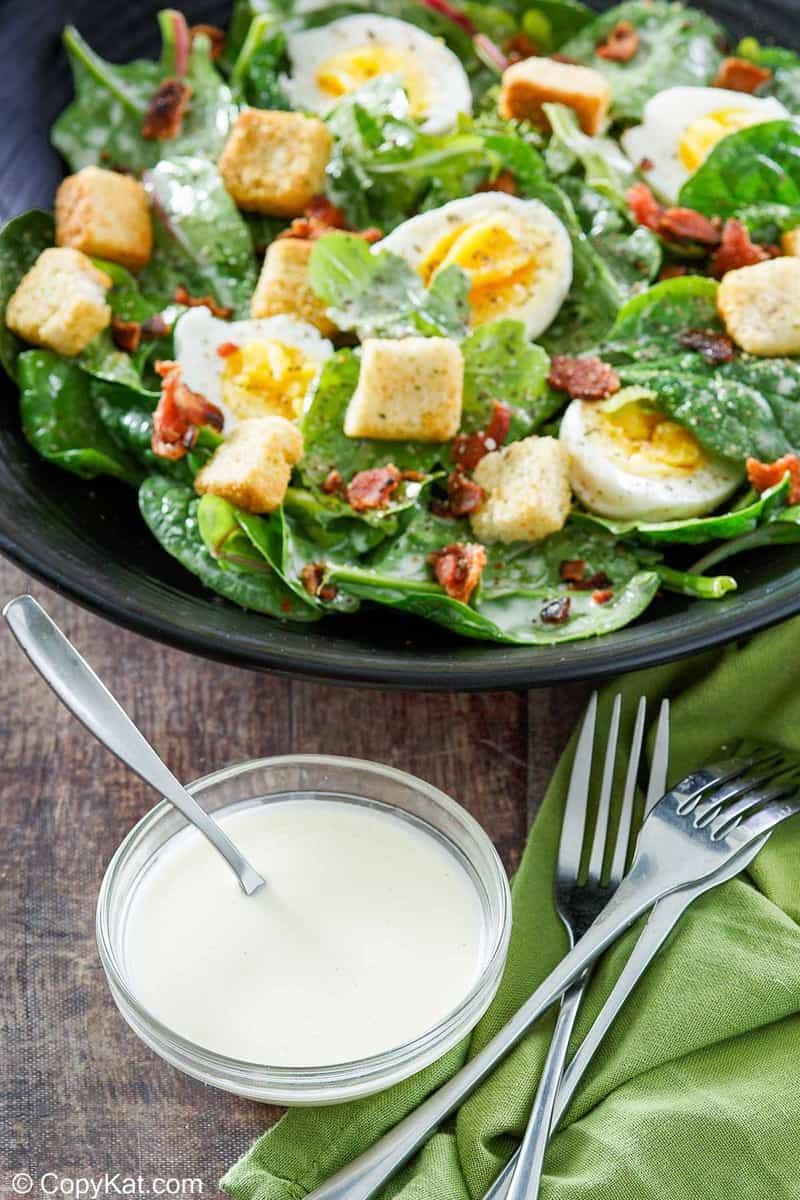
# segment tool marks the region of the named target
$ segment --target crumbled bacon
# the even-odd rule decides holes
[[[357,473],[346,487],[346,500],[355,511],[363,511],[386,508],[390,498],[401,482],[401,473],[392,463],[387,466],[365,470]]]
[[[735,355],[733,340],[725,334],[713,331],[694,329],[682,333],[678,338],[678,343],[681,347],[693,350],[700,354],[706,363],[711,366],[715,366],[732,361]]]
[[[645,182],[638,182],[627,191],[627,202],[632,216],[637,224],[645,226],[658,233],[660,220],[664,210],[657,200],[650,187]]]
[[[604,604],[610,601],[613,597],[613,590],[609,588],[603,588],[592,591],[592,600],[598,604]]]
[[[139,347],[142,336],[142,325],[136,321],[126,321],[113,314],[111,322],[111,335],[115,345],[121,350],[133,354]]]
[[[752,457],[747,458],[746,463],[747,476],[750,483],[758,492],[763,492],[779,484],[788,471],[790,482],[788,501],[790,505],[800,504],[800,457],[795,453],[790,453],[771,463],[764,463]]]
[[[624,63],[630,61],[638,51],[640,42],[638,33],[632,24],[627,21],[620,21],[611,31],[605,41],[597,45],[596,50],[597,55],[605,60]]]
[[[643,172],[648,172],[653,170],[655,164],[651,158],[644,156],[639,162],[638,169]]]
[[[586,564],[585,560],[579,559],[572,560],[563,560],[559,565],[559,576],[562,581],[571,582],[581,582],[585,576]]]
[[[326,568],[324,563],[309,563],[304,566],[301,572],[301,579],[306,590],[309,594],[328,602],[333,600],[339,592],[334,585],[324,583]]]
[[[153,429],[151,439],[152,450],[157,456],[173,460],[181,459],[196,442],[198,427],[208,425],[218,431],[223,430],[224,416],[220,409],[201,394],[193,391],[181,380],[182,365],[174,361],[160,360],[155,363],[155,370],[162,377],[161,396],[153,417]]]
[[[426,477],[423,471],[412,469],[404,469],[401,473],[402,480],[410,482],[423,482]]]
[[[737,57],[728,57],[723,60],[719,73],[711,85],[717,87],[752,94],[764,83],[771,79],[773,73],[770,69],[762,67],[745,59]]]
[[[466,471],[474,470],[478,463],[486,454],[499,448],[505,441],[510,429],[511,411],[509,407],[498,401],[494,401],[492,415],[486,429],[472,434],[458,434],[454,440],[451,452],[452,457],[459,467]]]
[[[159,313],[149,318],[142,323],[141,330],[142,338],[146,340],[156,340],[169,335],[171,331],[171,325],[164,319],[163,315]]]
[[[162,141],[174,139],[181,131],[184,116],[188,108],[192,93],[191,87],[179,78],[168,78],[161,83],[149,103],[142,126],[142,135],[145,139]]]
[[[231,342],[225,342],[218,345],[216,352],[218,356],[224,359],[229,357],[234,354],[239,350],[238,344]]]
[[[344,496],[346,491],[344,480],[340,472],[334,468],[329,473],[321,485],[321,490],[326,494]]]
[[[668,263],[663,266],[659,272],[658,279],[659,282],[678,277],[684,276],[688,274],[688,269],[686,265],[675,263]]]
[[[278,237],[314,241],[333,231],[344,231],[352,233],[371,244],[381,239],[383,235],[382,231],[375,227],[370,227],[363,230],[353,229],[348,223],[343,209],[335,205],[324,195],[316,195],[310,200],[302,217],[295,218],[287,229],[281,232]]]
[[[183,284],[179,284],[175,289],[173,296],[175,302],[190,307],[206,306],[216,318],[226,319],[231,316],[232,309],[218,304],[211,295],[201,296],[192,296]]]
[[[566,623],[569,619],[571,604],[571,599],[567,596],[563,596],[552,600],[545,603],[542,607],[539,614],[541,621],[546,624],[555,625],[560,625]]]
[[[433,553],[428,558],[428,562],[432,567],[437,581],[443,588],[448,596],[463,603],[468,603],[475,589],[478,585],[487,562],[487,554],[483,545],[474,543],[453,543]]]
[[[692,209],[681,207],[665,209],[659,204],[649,186],[641,182],[634,185],[627,193],[628,204],[633,220],[668,239],[697,242],[704,245],[714,246],[719,243],[721,235],[719,220],[710,219]]]
[[[494,179],[488,178],[476,188],[476,193],[493,192],[501,192],[515,197],[518,193],[518,188],[515,178],[511,172],[504,170],[499,173]]]
[[[603,399],[617,392],[620,388],[620,380],[613,368],[596,357],[576,358],[558,355],[553,357],[548,382],[556,390],[565,391],[573,399],[598,400]]]
[[[720,278],[729,271],[761,262],[773,256],[768,248],[763,247],[753,242],[745,225],[737,219],[731,218],[726,221],[722,232],[721,243],[712,258],[710,266],[711,273],[715,278]]]
[[[209,40],[211,44],[211,56],[212,60],[217,61],[223,54],[225,47],[226,35],[224,30],[214,25],[203,23],[193,25],[190,29],[192,39],[200,35],[206,36]]]
[[[447,486],[448,498],[444,503],[434,501],[431,508],[435,515],[450,518],[463,517],[475,512],[481,507],[485,499],[486,493],[481,486],[467,477],[459,467],[448,476]]]
[[[524,32],[517,32],[508,39],[505,47],[506,53],[510,63],[515,63],[540,54],[540,50],[536,43]]]

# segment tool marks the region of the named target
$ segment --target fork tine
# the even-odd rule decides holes
[[[614,769],[620,721],[621,695],[617,694],[614,699],[609,729],[593,840],[588,871],[588,879],[598,882],[602,879],[604,859],[608,832]]]
[[[782,777],[776,776],[774,786],[766,790],[761,787],[755,787],[726,807],[715,817],[711,829],[712,839],[716,840],[731,830],[752,809],[756,810],[774,801],[797,794],[800,787],[800,771],[796,766],[792,772],[782,773]]]
[[[635,792],[644,735],[647,701],[643,695],[639,701],[630,751],[628,767],[625,781],[609,882],[611,886],[618,886],[624,876],[632,826]]]
[[[660,707],[649,780],[645,801],[644,815],[647,816],[666,790],[667,782],[670,735],[670,701],[664,697]]]
[[[752,792],[754,788],[767,784],[786,771],[785,760],[781,757],[770,759],[766,769],[762,768],[758,771],[753,771],[729,781],[721,786],[696,805],[694,823],[696,827],[702,828],[711,823],[719,814],[723,808]],[[745,801],[744,808],[749,807],[749,802]]]
[[[732,824],[721,827],[718,834],[712,826],[712,840],[720,840],[735,832],[738,843],[742,848],[789,817],[800,813],[800,799],[798,783],[791,787],[787,787],[782,799],[773,798],[765,807],[761,807],[742,818],[735,818]]]
[[[564,813],[559,847],[558,866],[560,871],[570,872],[576,879],[579,873],[586,825],[598,698],[596,690],[591,695],[578,739],[572,767]]]
[[[727,760],[710,764],[699,773],[702,781],[689,792],[682,790],[682,796],[676,808],[677,814],[683,816],[693,811],[704,796],[721,785],[737,778],[755,766],[764,766],[770,759],[779,757],[780,752],[773,752],[767,756],[756,754]],[[692,775],[682,782],[684,787],[695,780]]]

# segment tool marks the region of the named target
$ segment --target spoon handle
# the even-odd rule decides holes
[[[168,800],[207,837],[232,868],[246,894],[250,895],[265,882],[247,862],[217,823],[205,812],[167,767],[85,660],[33,597],[24,594],[9,602],[2,612],[13,634],[30,661],[61,700],[95,737],[157,792]]]

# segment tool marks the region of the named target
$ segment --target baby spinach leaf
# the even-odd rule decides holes
[[[728,217],[744,206],[778,203],[794,207],[800,205],[800,129],[793,121],[771,121],[741,130],[724,138],[716,145],[700,168],[684,183],[680,193],[680,203],[710,215]]]
[[[161,160],[146,176],[145,182],[154,208],[154,254],[140,276],[140,289],[159,309],[173,301],[176,286],[182,284],[196,295],[210,294],[219,304],[232,308],[234,316],[247,316],[257,277],[256,260],[248,227],[225,188],[216,167],[205,159],[196,156]]]
[[[90,379],[77,364],[46,349],[33,349],[20,354],[17,364],[20,389],[20,408],[24,433],[28,441],[43,458],[83,478],[110,475],[137,486],[142,478],[141,470],[133,457],[126,453],[108,433],[95,411],[90,390]]]
[[[560,49],[564,42],[577,34],[594,19],[595,15],[593,11],[578,0],[536,0],[531,5],[526,5],[525,0],[521,0],[513,6],[517,11],[521,10],[522,27],[524,31],[542,51],[548,52]]]
[[[282,619],[309,621],[317,619],[320,614],[288,587],[259,551],[250,543],[253,552],[242,564],[223,566],[215,559],[205,544],[198,525],[198,499],[192,488],[159,475],[152,475],[143,482],[139,491],[139,508],[146,523],[161,546],[206,586],[242,607]]]
[[[261,13],[253,18],[231,71],[231,84],[235,93],[244,103],[256,107],[274,110],[285,110],[291,108],[281,82],[281,75],[288,67],[286,35],[274,17]]]
[[[15,379],[17,359],[25,345],[6,325],[4,317],[9,300],[17,288],[24,274],[32,267],[43,250],[53,245],[55,234],[54,220],[51,214],[40,210],[30,210],[11,219],[0,229],[0,313],[3,319],[0,323],[0,362],[11,379]]]
[[[288,528],[315,550],[306,561],[315,561],[334,552],[341,553],[347,558],[365,555],[386,539],[396,535],[413,506],[409,505],[385,512],[368,513],[355,513],[346,501],[335,495],[326,494],[312,484],[308,489],[296,483],[287,489],[283,505]]]
[[[509,406],[512,414],[509,440],[518,440],[531,434],[563,404],[562,398],[549,391],[546,385],[550,364],[549,356],[541,347],[528,341],[524,325],[516,320],[502,320],[488,323],[474,330],[461,345],[464,358],[464,381],[462,430],[469,432],[485,428],[491,415],[494,401],[498,400]]]
[[[599,351],[606,360],[616,364],[625,362],[645,364],[654,360],[675,360],[683,353],[687,365],[702,371],[702,359],[694,352],[684,354],[677,340],[686,330],[697,329],[723,332],[716,308],[717,282],[698,276],[683,276],[661,282],[627,301],[617,314],[616,319]]]
[[[800,542],[800,505],[795,505],[778,511],[771,520],[761,525],[756,529],[739,537],[723,543],[710,551],[693,565],[692,572],[704,573],[729,558],[765,546],[795,544]]]
[[[718,600],[738,588],[737,580],[729,575],[709,576],[681,571],[663,564],[657,564],[654,568],[663,588],[668,591],[705,600]]]
[[[598,71],[609,80],[613,96],[612,114],[618,120],[632,120],[640,118],[646,101],[659,91],[678,85],[707,85],[717,75],[722,59],[720,45],[724,44],[724,31],[710,16],[695,9],[662,0],[625,0],[602,13],[561,47],[563,54]],[[614,62],[599,55],[596,50],[621,21],[632,23],[639,36],[639,47],[632,59],[625,63]]]
[[[380,250],[372,251],[363,240],[352,234],[331,233],[316,242],[310,258],[309,277],[314,290],[327,306],[331,318],[340,329],[358,329],[360,337],[402,337],[421,334],[429,336],[461,337],[467,329],[469,280],[460,268],[451,266],[437,274],[427,290],[417,273],[399,256]]]

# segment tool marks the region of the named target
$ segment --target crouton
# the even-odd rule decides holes
[[[72,248],[48,248],[41,253],[33,266],[21,280],[6,309],[6,321],[9,328],[20,337],[33,344],[50,348],[67,357],[73,357],[82,351],[94,337],[111,323],[111,310],[105,301],[105,293],[113,284],[108,275],[96,268],[86,255]]]
[[[233,431],[195,478],[195,489],[200,495],[209,493],[223,497],[238,507],[254,513],[272,512],[282,503],[291,475],[291,469],[303,455],[303,437],[296,425],[282,417],[271,416],[243,420]]]
[[[295,238],[279,238],[271,243],[267,250],[258,283],[252,298],[250,312],[253,319],[282,314],[296,315],[314,325],[325,336],[330,336],[337,330],[326,314],[326,306],[317,296],[310,285],[308,271],[309,261],[313,248],[313,241]]]
[[[781,247],[785,255],[796,257],[800,257],[800,226],[783,233],[781,240]]]
[[[139,180],[116,172],[89,166],[65,178],[57,190],[55,204],[57,245],[73,247],[89,255],[113,261],[135,271],[141,269],[151,258],[153,240],[152,229],[145,188]]]
[[[240,208],[281,217],[292,217],[301,215],[313,196],[323,191],[326,167],[330,156],[332,138],[326,126],[319,119],[292,112],[262,110],[249,108],[241,112],[229,136],[218,164],[226,188]]]
[[[562,528],[570,511],[569,455],[565,447],[555,438],[532,436],[486,455],[478,464],[474,472],[474,480],[486,491],[486,498],[482,506],[470,516],[471,527],[483,543],[525,541],[536,541]]]
[[[459,428],[461,417],[464,365],[461,349],[456,343],[445,338],[410,337],[396,340],[369,339],[364,342],[358,384],[348,406],[343,430],[348,437],[366,437],[384,440],[408,439],[425,442],[442,442],[454,437]]]
[[[507,119],[525,119],[542,128],[548,128],[548,123],[542,107],[544,103],[559,103],[574,109],[584,132],[592,136],[600,132],[606,121],[612,97],[611,88],[605,77],[595,70],[583,66],[564,63],[545,57],[533,56],[514,64],[503,72],[499,108],[501,115]]]
[[[717,308],[731,338],[746,352],[761,356],[793,355],[800,353],[800,259],[786,255],[727,272],[720,283],[717,294]]]

